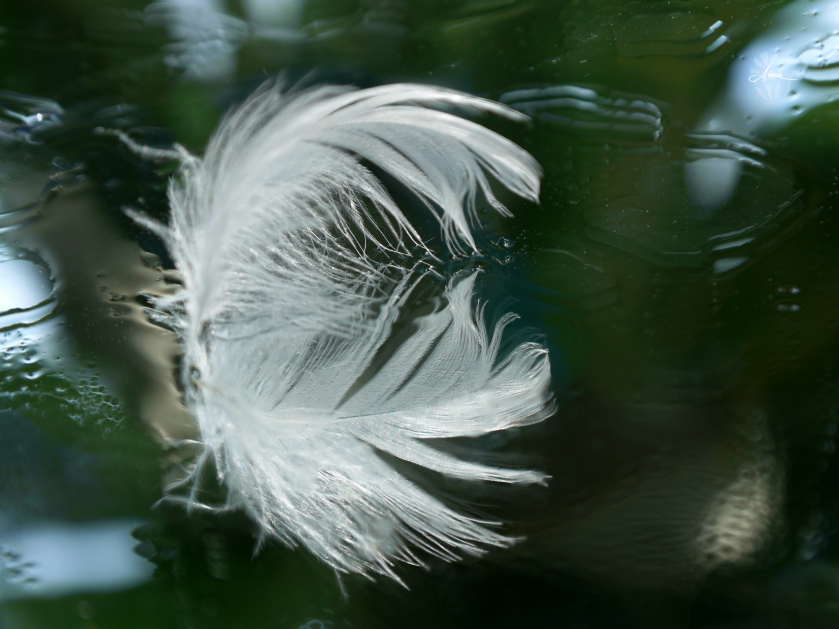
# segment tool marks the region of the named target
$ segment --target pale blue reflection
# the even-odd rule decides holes
[[[0,313],[12,310],[25,310],[33,307],[48,299],[52,292],[52,283],[46,269],[34,263],[24,260],[0,261]]]
[[[0,534],[0,601],[32,597],[55,597],[76,593],[105,592],[131,588],[150,580],[155,566],[132,551],[138,542],[130,535],[142,522],[134,520],[112,520],[76,525],[44,522],[22,529]]]
[[[771,27],[748,45],[730,66],[725,89],[701,118],[697,128],[699,134],[711,134],[719,140],[722,149],[733,153],[726,157],[696,155],[700,158],[686,165],[686,181],[692,197],[706,210],[713,211],[728,202],[735,192],[742,170],[741,156],[737,154],[744,145],[742,138],[766,137],[780,130],[804,112],[839,98],[839,34],[839,5],[833,0],[797,0],[777,13]],[[746,142],[746,149],[756,148]]]
[[[691,204],[708,210],[714,210],[725,204],[735,192],[742,172],[742,163],[740,159],[724,157],[708,157],[689,162],[685,166],[685,176],[689,199]]]
[[[257,37],[282,41],[298,41],[304,36],[295,30],[301,18],[304,0],[243,0],[242,5],[248,20],[243,20],[228,14],[229,5],[222,0],[163,0],[150,4],[146,9],[146,21],[153,24],[162,24],[173,41],[165,47],[170,54],[166,58],[167,66],[184,71],[188,78],[204,82],[217,82],[231,78],[236,72],[236,54],[243,43],[250,38]]]
[[[839,38],[835,33],[839,26],[839,5],[833,0],[799,0],[779,11],[771,27],[747,46],[729,68],[727,84],[722,94],[703,116],[698,126],[700,131],[726,131],[749,137],[765,136],[784,127],[803,111],[834,100],[839,96],[839,87],[831,83],[839,77]]]
[[[713,272],[717,274],[722,274],[732,270],[744,264],[749,259],[746,257],[734,257],[732,258],[722,258],[713,262]]]
[[[32,381],[49,374],[76,392],[77,396],[63,399],[67,416],[78,421],[84,416],[101,416],[112,418],[119,412],[112,399],[100,386],[98,380],[100,375],[95,365],[78,363],[67,359],[75,354],[75,343],[67,331],[65,316],[54,314],[57,304],[51,270],[34,250],[15,246],[3,247],[0,239],[0,370],[5,376],[5,386],[0,386],[0,410],[14,408],[29,396],[37,395],[38,388],[19,388],[15,378],[20,377]],[[45,256],[52,256],[44,247]]]
[[[265,26],[293,28],[299,24],[304,6],[304,0],[241,0],[248,19],[252,22]]]
[[[236,68],[235,54],[241,41],[248,36],[248,28],[246,23],[224,13],[225,6],[222,0],[165,0],[148,6],[146,10],[147,20],[152,23],[162,23],[173,42],[166,47],[170,53],[166,59],[167,65],[184,71],[186,76],[195,80],[211,82],[220,81],[232,77]]]
[[[686,135],[696,141],[697,146],[688,150],[684,174],[689,198],[692,204],[709,214],[729,202],[737,190],[744,167],[748,166],[758,170],[767,170],[767,165],[760,159],[767,156],[767,151],[743,139],[724,133],[705,133],[699,132]]]
[[[52,298],[53,286],[49,271],[45,266],[26,259],[0,259],[0,330],[7,330],[17,326],[29,326],[43,319],[55,309],[56,303]],[[7,338],[4,334],[0,339],[0,348],[7,347]],[[25,332],[19,330],[17,336],[19,341]],[[44,335],[35,334],[40,338]],[[27,337],[32,335],[27,331]],[[0,251],[0,257],[4,252]]]

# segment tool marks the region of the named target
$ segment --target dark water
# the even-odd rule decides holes
[[[696,627],[835,627],[839,623],[838,476],[834,459],[838,402],[839,172],[839,4],[830,1],[642,2],[320,0],[115,3],[80,1],[0,6],[0,241],[0,627],[289,627]],[[292,81],[351,83],[362,87],[407,80],[447,86],[501,100],[533,116],[531,126],[482,121],[530,150],[545,170],[540,206],[505,198],[516,219],[486,216],[481,259],[448,263],[483,266],[480,295],[495,305],[512,296],[525,325],[541,330],[550,349],[559,413],[510,439],[511,449],[535,457],[534,465],[552,475],[550,487],[471,496],[527,541],[482,559],[403,572],[409,590],[391,582],[343,578],[344,596],[334,574],[304,553],[269,545],[254,557],[253,526],[242,516],[188,515],[179,505],[156,504],[179,461],[163,444],[196,435],[174,384],[178,350],[172,333],[147,321],[143,294],[170,291],[170,263],[160,243],[121,213],[126,205],[166,219],[165,185],[172,168],[138,158],[97,127],[126,130],[141,143],[164,147],[178,141],[199,154],[222,112],[281,71]]]

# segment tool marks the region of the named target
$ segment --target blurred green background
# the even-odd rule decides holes
[[[834,70],[839,11],[826,1],[408,0],[76,0],[0,5],[0,543],[0,628],[511,627],[515,628],[660,627],[834,627],[839,624],[838,479],[834,458],[839,390],[837,342],[839,110]],[[122,129],[143,145],[166,147],[177,141],[199,155],[222,114],[267,79],[283,75],[289,84],[335,82],[365,87],[404,80],[446,86],[502,101],[531,115],[531,125],[480,119],[533,153],[545,171],[539,207],[505,197],[514,220],[482,213],[481,260],[489,300],[515,299],[512,306],[549,345],[559,410],[556,417],[513,436],[509,447],[552,475],[551,488],[469,494],[526,542],[478,561],[403,571],[409,588],[335,575],[304,553],[269,544],[255,555],[254,529],[242,515],[187,514],[179,505],[158,502],[180,459],[163,444],[196,436],[173,382],[179,354],[172,333],[148,321],[144,294],[171,291],[171,263],[160,243],[122,214],[127,205],[166,220],[166,181],[173,167],[143,160],[97,128]],[[770,64],[786,78],[750,81]],[[424,236],[438,237],[429,221]]]

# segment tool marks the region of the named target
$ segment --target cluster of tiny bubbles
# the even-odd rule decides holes
[[[83,360],[75,352],[62,316],[56,313],[56,300],[51,269],[38,254],[22,247],[17,242],[0,241],[0,404],[8,410],[43,411],[67,417],[80,424],[89,419],[106,426],[123,419],[123,411],[118,400],[109,394],[101,382],[95,364]]]
[[[28,334],[29,330],[14,328],[0,331],[0,398],[7,409],[30,411],[36,409],[55,412],[80,424],[91,421],[106,428],[124,420],[124,411],[118,399],[111,395],[101,381],[95,363],[81,363],[73,353],[62,354],[60,343],[51,343],[62,331],[61,321],[55,321],[39,340]],[[56,354],[47,350],[58,349]]]

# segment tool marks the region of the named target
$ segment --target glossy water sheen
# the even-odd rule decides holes
[[[834,0],[659,2],[521,0],[432,2],[400,0],[170,0],[155,3],[76,1],[0,6],[0,173],[0,627],[160,628],[623,627],[829,627],[839,623],[839,478],[834,457],[839,401],[839,246],[839,104],[839,3]],[[502,491],[443,478],[423,479],[507,521],[507,532],[527,536],[517,547],[481,560],[403,571],[408,587],[337,577],[305,553],[269,545],[254,557],[253,527],[242,515],[186,514],[178,504],[155,505],[166,482],[178,476],[196,432],[175,385],[179,351],[171,332],[148,321],[146,294],[166,294],[178,279],[160,242],[131,223],[120,209],[128,205],[165,221],[167,164],[141,160],[96,127],[124,129],[141,143],[165,147],[176,141],[199,153],[224,110],[281,70],[292,80],[372,85],[407,80],[448,86],[502,101],[534,118],[530,126],[481,120],[532,152],[546,170],[539,207],[505,197],[516,219],[486,216],[480,258],[445,261],[441,273],[482,268],[478,292],[497,316],[512,307],[545,336],[560,411],[541,425],[453,446],[512,459],[552,475],[549,487]],[[427,280],[396,328],[429,311],[446,280]],[[417,224],[437,250],[436,227],[416,213]]]

